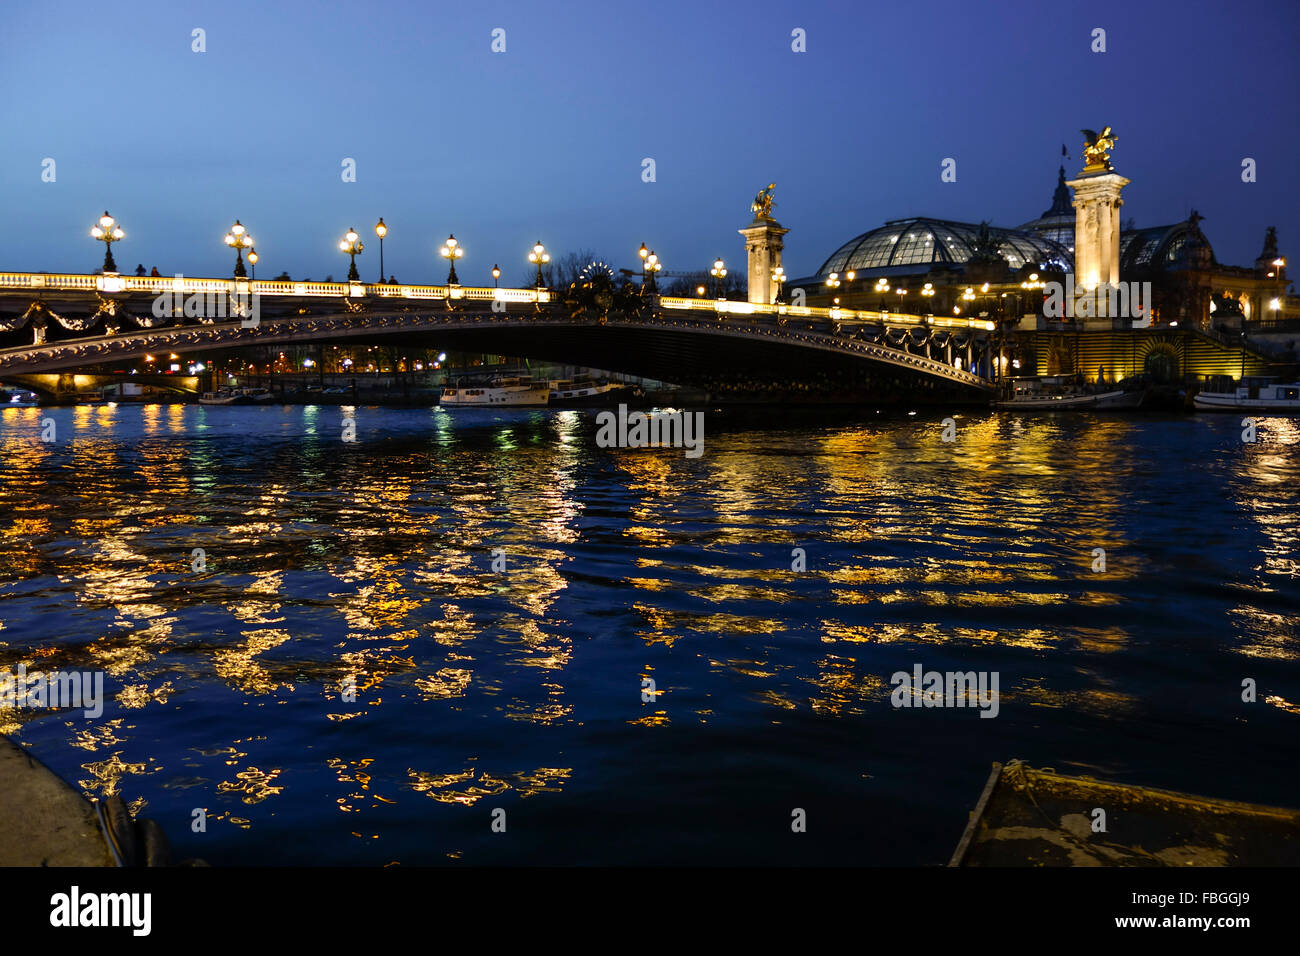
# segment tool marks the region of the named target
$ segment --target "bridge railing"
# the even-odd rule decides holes
[[[666,309],[715,312],[720,314],[823,319],[845,323],[888,325],[928,326],[947,329],[973,329],[991,332],[996,326],[994,322],[976,318],[954,317],[860,310],[837,307],[825,308],[784,304],[767,305],[738,301],[664,296],[659,298],[660,306]]]
[[[553,302],[553,294],[547,290],[436,285],[430,286],[419,285],[318,282],[180,277],[152,277],[121,275],[96,275],[33,273],[0,273],[0,289],[166,294],[223,293],[238,295],[254,294],[272,296],[363,298],[370,295],[388,298],[424,299],[461,299],[522,303]]]

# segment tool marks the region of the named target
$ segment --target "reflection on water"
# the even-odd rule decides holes
[[[1257,445],[1243,445],[1232,417],[1164,418],[960,415],[957,443],[940,442],[938,420],[835,413],[710,413],[705,455],[597,449],[593,416],[576,412],[106,406],[0,410],[0,668],[104,670],[111,697],[98,721],[70,712],[0,709],[0,725],[91,795],[118,793],[162,822],[182,854],[233,862],[758,862],[939,863],[948,857],[991,761],[1014,758],[1144,783],[1261,802],[1292,803],[1300,594],[1300,428],[1294,420],[1264,419]],[[914,666],[1000,672],[1002,701],[996,721],[964,711],[893,710],[888,676]],[[809,833],[792,845],[787,821],[792,806],[809,809]],[[1241,680],[1257,680],[1260,703],[1241,703]],[[509,838],[490,830],[495,808],[507,810]],[[207,809],[209,832],[190,832],[193,808]],[[357,443],[341,441],[343,415],[356,416]],[[55,419],[58,441],[39,440],[44,417]]]

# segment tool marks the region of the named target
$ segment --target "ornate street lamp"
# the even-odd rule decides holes
[[[448,285],[458,285],[459,283],[455,268],[456,259],[463,257],[464,251],[455,237],[451,234],[440,250],[440,255],[448,260],[450,264],[450,269],[448,281]]]
[[[380,267],[381,270],[380,285],[386,282],[383,259],[383,242],[388,230],[381,216],[375,227],[375,231],[379,241]]]
[[[494,282],[494,288],[498,287],[501,271],[498,264],[494,264],[492,270],[492,274]]]
[[[720,258],[714,261],[710,274],[715,278],[716,298],[722,299],[722,281],[727,274],[724,261]]]
[[[250,252],[248,259],[252,271],[251,275],[251,279],[255,281],[255,267],[259,257],[254,248],[250,248]]]
[[[234,274],[235,278],[243,278],[247,276],[242,257],[242,249],[253,247],[253,239],[242,224],[237,219],[223,240],[227,245],[237,250],[237,260]]]
[[[783,293],[784,283],[788,278],[782,266],[776,266],[773,270],[773,280],[776,284],[775,302],[779,303],[783,301]]]
[[[656,254],[652,250],[646,258],[644,262],[644,270],[647,275],[648,281],[648,288],[653,294],[656,290],[655,278],[657,273],[661,271],[663,267]]]
[[[647,277],[646,270],[646,263],[650,253],[645,244],[642,243],[638,252],[640,258],[642,263],[642,267],[641,271],[642,279],[641,287],[643,292],[645,290]]]
[[[364,246],[355,230],[351,229],[339,243],[339,250],[351,258],[348,280],[352,282],[359,281],[359,275],[355,261],[355,256],[364,250]]]
[[[536,265],[537,271],[537,289],[543,288],[542,266],[550,261],[550,257],[543,244],[539,240],[530,252],[528,256],[528,260]]]
[[[111,252],[111,244],[124,238],[124,232],[109,213],[106,211],[91,231],[92,237],[107,244],[103,269],[104,274],[117,274],[117,268]]]

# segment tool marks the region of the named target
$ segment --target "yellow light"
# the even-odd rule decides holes
[[[358,239],[358,234],[353,230],[351,228],[345,237],[349,244],[356,243]]]
[[[1281,302],[1279,298],[1274,298],[1270,300],[1269,306],[1271,310],[1279,310],[1281,307]]]
[[[246,230],[238,220],[237,220],[231,230],[234,236],[238,237],[243,235]]]
[[[385,237],[388,230],[381,216],[375,228],[376,235],[381,239]]]
[[[638,254],[644,260],[648,258],[649,252],[647,248],[643,242],[640,248]]]
[[[93,226],[91,232],[92,237],[98,239],[102,238],[104,234],[103,230],[98,226]]]
[[[981,292],[987,293],[989,290],[989,285],[986,281],[981,287]]]

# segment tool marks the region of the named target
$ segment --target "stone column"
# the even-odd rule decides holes
[[[750,225],[737,231],[745,238],[747,260],[748,302],[755,304],[769,305],[775,302],[778,284],[773,279],[774,270],[782,265],[783,237],[789,230],[782,227],[772,219],[757,218]]]
[[[1078,178],[1067,183],[1074,191],[1073,204],[1076,211],[1074,266],[1076,289],[1091,292],[1101,284],[1117,285],[1120,279],[1119,262],[1121,190],[1131,181],[1111,171],[1083,172]]]

